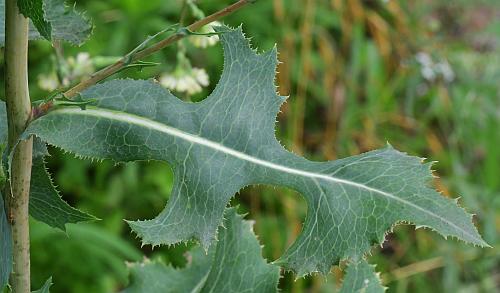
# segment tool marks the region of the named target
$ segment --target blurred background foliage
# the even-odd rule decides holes
[[[280,61],[276,80],[278,93],[291,96],[279,115],[276,129],[278,138],[287,148],[314,160],[336,159],[383,147],[388,141],[399,150],[438,161],[434,167],[438,176],[433,183],[445,196],[458,197],[469,212],[475,213],[475,222],[491,249],[478,249],[408,225],[397,226],[380,248],[376,247],[369,259],[376,265],[389,292],[492,292],[500,290],[500,108],[500,2],[493,0],[466,1],[426,0],[419,1],[373,0],[262,0],[223,20],[227,24],[238,27],[242,22],[245,31],[259,51],[267,50],[277,44]],[[69,203],[102,219],[95,223],[68,225],[68,235],[32,221],[32,263],[33,285],[36,289],[52,274],[54,282],[53,292],[116,292],[127,285],[127,263],[144,258],[158,258],[179,267],[185,265],[184,254],[193,244],[156,248],[142,247],[123,220],[152,218],[161,211],[169,197],[173,176],[168,165],[154,162],[119,165],[82,161],[52,148],[49,166],[64,197]],[[125,54],[150,35],[178,22],[189,23],[200,16],[180,0],[109,0],[105,1],[79,0],[76,7],[86,11],[95,26],[92,39],[80,48],[57,44],[53,47],[44,42],[33,42],[30,51],[30,88],[33,99],[41,99],[49,93],[45,90],[58,75],[72,77],[59,83],[67,84]],[[243,190],[232,202],[255,221],[255,230],[264,247],[263,254],[269,260],[275,260],[298,235],[306,210],[305,203],[295,191],[265,186],[255,186]],[[218,80],[223,66],[220,45],[200,49],[185,41],[147,59],[160,65],[119,73],[121,77],[160,78],[173,72],[179,75],[179,65],[186,57],[191,66],[205,70],[210,81],[207,87],[202,81],[199,93],[178,92],[178,97],[197,102],[208,95]],[[335,267],[329,276],[312,276],[296,280],[293,274],[285,272],[279,287],[285,292],[333,292],[342,280],[342,271]],[[207,15],[233,2],[228,0],[198,0],[197,7]]]

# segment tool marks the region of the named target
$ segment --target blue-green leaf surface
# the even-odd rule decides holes
[[[195,248],[190,254],[188,265],[183,269],[176,269],[158,262],[147,262],[131,265],[131,285],[125,292],[130,293],[157,292],[254,292],[259,293],[276,292],[279,278],[279,267],[269,264],[262,258],[260,245],[253,232],[251,222],[243,220],[242,216],[238,215],[235,208],[226,209],[224,225],[219,228],[219,241],[206,253],[199,247]]]
[[[375,272],[374,266],[369,264],[365,260],[361,260],[350,264],[346,271],[346,274],[343,281],[340,293],[384,293],[386,288],[381,285],[381,281],[379,277],[378,273]]]
[[[274,136],[276,116],[285,98],[277,95],[274,80],[277,58],[275,49],[259,55],[252,51],[240,28],[220,35],[224,50],[224,68],[220,82],[210,96],[198,103],[184,103],[153,81],[131,80],[116,80],[97,85],[81,93],[83,99],[95,99],[96,103],[85,110],[75,107],[59,107],[31,123],[23,137],[36,135],[46,142],[81,156],[123,162],[141,160],[157,160],[170,162],[174,170],[175,182],[171,197],[164,211],[152,220],[129,222],[132,228],[148,245],[173,244],[197,238],[206,249],[215,240],[217,228],[222,222],[223,212],[230,199],[241,189],[251,184],[265,184],[288,187],[297,191],[305,198],[308,210],[302,232],[277,263],[302,275],[317,271],[325,273],[342,258],[360,259],[373,245],[383,243],[385,234],[396,224],[403,221],[433,229],[445,236],[452,236],[477,245],[486,245],[472,223],[471,217],[452,200],[444,197],[428,186],[432,176],[429,163],[423,164],[420,158],[409,156],[390,147],[335,161],[314,162],[289,152],[280,145]]]
[[[4,203],[4,201],[1,191],[0,194],[0,292],[2,292],[3,288],[7,285],[9,276],[12,269],[12,240],[10,224],[8,220]]]
[[[75,45],[81,45],[90,35],[92,31],[92,26],[88,20],[81,14],[74,9],[74,7],[67,7],[64,2],[64,0],[43,0],[43,6],[44,18],[51,26],[51,35],[52,39],[67,41]],[[22,2],[27,0],[18,0]]]

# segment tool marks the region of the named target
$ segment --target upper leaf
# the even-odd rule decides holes
[[[369,264],[365,260],[361,260],[350,264],[346,271],[346,275],[343,281],[342,286],[340,293],[381,293],[385,292],[385,287],[381,286],[381,281],[378,275],[374,270],[374,266]]]
[[[50,41],[55,40],[63,40],[71,43],[75,45],[80,45],[90,36],[93,27],[87,19],[73,8],[65,6],[64,0],[17,0],[18,6],[22,14],[31,19],[29,39],[38,39],[40,36]],[[0,46],[3,46],[5,39],[5,0],[0,0]]]
[[[90,35],[92,31],[92,25],[84,16],[71,7],[66,7],[63,0],[43,0],[43,6],[44,18],[51,26],[51,35],[52,39],[67,41],[75,45],[81,45]],[[30,1],[28,0],[18,0],[21,1]]]
[[[243,220],[242,216],[238,215],[235,208],[228,208],[225,213],[224,225],[219,228],[219,240],[216,245],[212,246],[207,255],[200,247],[190,252],[190,260],[186,268],[178,270],[158,262],[148,262],[131,265],[131,285],[125,292],[129,293],[142,292],[257,292],[276,292],[279,278],[279,267],[267,264],[261,254],[261,248],[253,232],[251,222]]]
[[[44,16],[43,5],[43,0],[19,0],[17,1],[20,12],[26,17],[30,18],[30,19],[40,34],[42,36],[46,39],[51,41],[51,24],[45,20]]]
[[[301,275],[316,271],[326,272],[341,259],[353,257],[358,260],[374,244],[383,242],[384,236],[395,224],[404,221],[432,228],[445,236],[453,236],[478,245],[486,245],[472,224],[471,217],[452,200],[446,198],[427,186],[432,177],[429,164],[422,164],[422,160],[397,151],[390,147],[335,161],[313,162],[285,150],[274,137],[274,125],[278,111],[285,98],[277,95],[274,83],[275,68],[277,63],[276,49],[258,56],[250,47],[239,28],[221,35],[224,52],[224,70],[220,81],[211,95],[203,101],[195,104],[181,101],[153,81],[117,80],[94,86],[81,94],[83,99],[95,99],[96,103],[85,110],[74,107],[58,107],[30,124],[23,138],[35,135],[49,143],[81,156],[124,162],[138,160],[162,160],[172,164],[175,175],[175,184],[166,209],[153,220],[130,222],[132,229],[147,243],[155,245],[176,243],[196,238],[207,248],[214,239],[226,205],[234,194],[247,185],[264,184],[283,186],[296,190],[306,199],[308,211],[303,230],[294,243],[277,262]]]

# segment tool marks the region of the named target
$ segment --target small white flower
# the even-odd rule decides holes
[[[455,78],[455,74],[449,63],[445,60],[436,64],[435,68],[437,72],[441,73],[445,82],[452,82]]]
[[[204,69],[197,68],[193,68],[187,71],[177,70],[173,73],[167,73],[160,76],[159,81],[162,86],[171,90],[179,92],[185,92],[190,95],[198,93],[202,91],[202,87],[205,87],[209,85],[209,79],[208,75]]]
[[[205,70],[204,69],[194,68],[192,69],[192,73],[196,80],[200,85],[205,87],[209,85],[209,77]]]
[[[217,35],[208,36],[198,35],[192,35],[188,37],[188,39],[195,47],[204,48],[215,45],[219,40],[219,36]],[[199,32],[202,33],[214,33],[215,31],[213,27],[215,26],[219,26],[222,24],[219,22],[215,21],[202,27]]]
[[[423,52],[420,52],[415,55],[415,58],[420,65],[420,70],[422,77],[428,81],[433,82],[438,78],[442,78],[443,81],[448,82],[452,82],[455,78],[455,74],[450,65],[445,59],[436,63],[433,61],[431,56],[427,53]]]
[[[423,66],[421,69],[421,73],[424,78],[425,79],[429,81],[434,81],[436,77],[436,73],[432,67],[428,66]]]
[[[48,91],[52,91],[56,90],[59,86],[59,81],[55,72],[51,72],[53,73],[46,74],[42,74],[38,75],[38,86],[42,89]]]
[[[171,75],[165,74],[161,76],[160,75],[159,83],[166,88],[171,89],[175,89],[177,84],[177,79]]]
[[[67,59],[67,63],[70,68],[72,78],[74,79],[77,78],[90,74],[94,71],[94,67],[89,53],[85,52],[82,52],[77,54],[76,58],[74,57],[70,57]]]
[[[415,57],[418,62],[423,66],[432,66],[433,64],[432,58],[431,57],[428,53],[424,52],[418,52]]]

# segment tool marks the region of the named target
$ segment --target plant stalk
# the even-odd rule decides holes
[[[8,139],[9,151],[11,151],[28,124],[31,114],[31,105],[28,88],[28,68],[27,64],[28,50],[28,19],[21,15],[17,6],[17,0],[5,0],[5,7],[6,16],[5,23],[5,93],[7,109],[8,129]],[[29,195],[32,159],[32,138],[18,144],[13,157],[11,171],[10,187],[7,187],[6,197],[8,208],[9,219],[12,226],[13,254],[13,266],[10,281],[13,293],[30,293],[30,265],[29,234]]]
[[[125,57],[113,64],[99,71],[94,73],[70,89],[63,93],[66,98],[72,98],[87,88],[97,83],[119,71],[131,62],[135,62],[156,52],[184,38],[186,36],[182,34],[175,34],[158,42],[147,48],[133,54],[131,60]],[[195,31],[212,22],[220,19],[242,8],[247,4],[256,2],[256,0],[239,0],[239,1],[223,9],[193,23],[186,28],[191,31]]]

